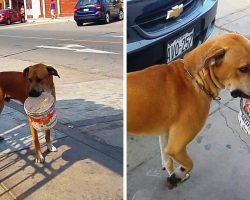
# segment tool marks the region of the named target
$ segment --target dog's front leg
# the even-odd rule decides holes
[[[57,151],[57,148],[54,146],[53,145],[51,142],[50,135],[50,131],[52,130],[48,130],[46,131],[45,132],[45,137],[46,141],[47,149],[49,152],[53,152]]]
[[[189,178],[189,172],[192,170],[193,166],[193,162],[187,153],[186,148],[187,144],[193,139],[196,134],[189,134],[186,132],[171,132],[170,131],[167,145],[165,147],[165,152],[173,159],[178,163],[181,165],[177,168],[175,170],[167,180],[167,185],[169,189],[171,189],[177,186],[177,184],[184,181],[188,178]]]
[[[30,131],[32,136],[35,149],[35,162],[38,163],[42,163],[44,162],[44,158],[42,154],[39,141],[37,132],[33,127],[31,123],[31,121],[29,117],[28,118]]]

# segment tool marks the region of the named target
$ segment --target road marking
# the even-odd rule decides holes
[[[76,44],[68,44],[64,46],[46,46],[40,45],[42,46],[37,46],[35,47],[49,49],[66,50],[73,51],[77,53],[88,53],[105,54],[120,54],[118,53],[112,52],[99,50],[93,49],[88,48],[84,46]]]
[[[4,35],[0,35],[0,37],[14,38],[27,39],[33,39],[46,40],[61,41],[70,41],[81,42],[96,43],[101,43],[116,44],[121,44],[122,46],[123,42],[106,41],[100,41],[96,40],[98,41],[88,40],[78,40],[67,38],[50,38],[44,37],[46,38],[41,37],[27,36],[16,36]]]
[[[116,36],[112,36],[110,37],[119,38],[123,38],[123,36],[122,35],[118,36],[120,35]]]

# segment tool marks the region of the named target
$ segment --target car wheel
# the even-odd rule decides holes
[[[77,22],[77,26],[83,26],[83,22],[77,21],[76,24]]]
[[[106,24],[110,23],[110,14],[107,12],[105,16],[105,22]]]
[[[24,23],[25,22],[25,18],[23,16],[21,19],[21,23]]]
[[[7,19],[6,24],[9,25],[11,24],[11,20],[9,19]]]
[[[124,15],[123,10],[120,10],[119,13],[118,18],[119,20],[123,20]]]

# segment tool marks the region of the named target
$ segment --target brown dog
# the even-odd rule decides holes
[[[47,66],[43,64],[35,64],[37,65],[30,66],[24,69],[23,73],[19,72],[0,72],[0,113],[4,106],[4,101],[7,100],[14,99],[20,101],[22,104],[29,97],[36,97],[40,96],[42,92],[48,92],[52,94],[55,99],[55,89],[53,81],[53,76],[59,76],[57,72],[53,67]],[[31,132],[35,148],[35,162],[44,162],[44,158],[42,155],[39,141],[37,132],[32,126],[29,118],[28,118],[30,130]],[[49,151],[56,151],[56,148],[52,144],[50,140],[50,130],[45,132],[46,145]]]
[[[220,90],[224,88],[230,91],[234,98],[239,97],[250,98],[250,42],[242,36],[237,34],[226,34],[207,41],[186,55],[183,59],[179,59],[168,64],[156,65],[141,71],[129,73],[127,77],[127,124],[128,132],[139,135],[164,135],[168,140],[164,146],[164,153],[167,158],[166,167],[170,175],[167,180],[169,188],[173,188],[180,182],[184,180],[193,167],[193,163],[187,153],[186,148],[187,144],[191,142],[204,125],[209,111],[211,100],[217,98]],[[174,168],[173,161],[179,162],[180,167]]]

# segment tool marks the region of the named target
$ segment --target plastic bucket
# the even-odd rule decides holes
[[[29,117],[31,121],[32,126],[38,131],[44,131],[48,130],[52,128],[56,125],[57,121],[55,106],[55,101],[53,96],[49,93],[43,93],[38,97],[29,97],[25,100],[24,105],[24,109],[26,113]]]
[[[241,127],[243,131],[249,135],[250,135],[250,99],[245,99],[241,98],[240,105],[240,111],[238,115],[238,119]]]

